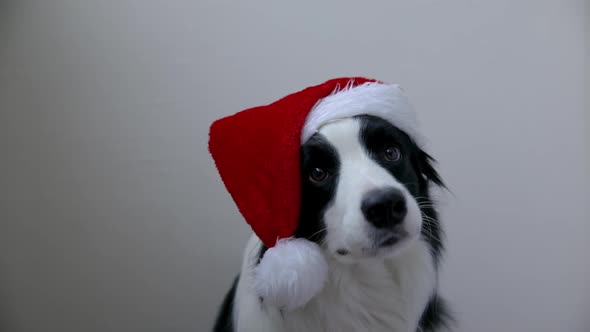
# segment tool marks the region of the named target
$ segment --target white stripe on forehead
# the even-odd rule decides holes
[[[409,135],[419,146],[423,146],[423,139],[418,130],[418,122],[414,111],[407,98],[397,84],[372,83],[365,83],[354,87],[350,84],[343,88],[339,88],[330,95],[318,101],[307,117],[301,135],[301,145],[305,142],[324,125],[335,120],[343,119],[365,114],[376,116],[388,121]]]
[[[340,160],[340,166],[339,173],[340,177],[337,192],[337,197],[343,194],[350,195],[363,194],[369,190],[381,188],[385,186],[392,186],[397,188],[401,188],[401,184],[389,172],[370,157],[369,152],[363,145],[360,137],[361,125],[361,121],[357,119],[344,119],[340,120],[335,120],[323,126],[319,131],[334,148],[336,151]]]

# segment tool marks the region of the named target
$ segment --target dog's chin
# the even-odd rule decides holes
[[[398,256],[404,252],[415,243],[419,240],[419,232],[409,232],[405,231],[393,232],[376,235],[367,238],[364,245],[355,246],[354,249],[348,248],[340,248],[328,254],[335,260],[341,263],[348,264],[352,264],[367,261],[376,261],[389,259]]]
[[[403,253],[416,242],[418,241],[419,235],[417,232],[411,234],[407,233],[401,236],[394,236],[393,239],[387,239],[383,241],[379,244],[373,247],[375,252],[371,253],[373,258],[381,259],[385,259],[395,257]]]

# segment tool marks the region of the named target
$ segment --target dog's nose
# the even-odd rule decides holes
[[[366,220],[378,228],[385,228],[392,227],[402,222],[407,212],[406,201],[401,190],[394,188],[389,188],[387,189],[381,189],[372,191],[366,194],[362,201],[361,208]]]

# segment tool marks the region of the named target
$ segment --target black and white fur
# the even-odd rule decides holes
[[[299,227],[294,236],[311,240],[321,245],[329,265],[329,279],[324,289],[302,308],[289,312],[267,305],[258,297],[254,288],[253,271],[266,249],[256,236],[251,237],[245,250],[241,272],[226,297],[214,327],[215,332],[244,331],[248,332],[301,331],[442,331],[449,327],[450,319],[446,305],[437,292],[437,270],[443,248],[442,233],[429,189],[432,184],[444,186],[432,165],[433,159],[417,146],[408,135],[390,123],[375,116],[363,115],[327,123],[301,147],[302,204]],[[376,215],[366,213],[366,204],[384,195],[388,192],[396,205],[394,212],[377,210]],[[317,167],[329,175],[321,181],[315,181],[310,175]],[[379,215],[393,213],[394,217]],[[391,158],[392,148],[396,155]]]

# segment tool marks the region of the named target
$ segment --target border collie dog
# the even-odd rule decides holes
[[[214,328],[216,332],[244,331],[249,332],[302,331],[395,331],[399,332],[440,331],[448,329],[451,319],[444,301],[437,293],[437,269],[443,248],[441,228],[429,188],[433,185],[444,187],[443,182],[433,166],[434,160],[416,144],[405,132],[379,117],[368,115],[358,115],[325,124],[301,146],[302,200],[299,225],[295,237],[308,239],[320,245],[326,257],[329,268],[329,277],[324,289],[304,306],[292,311],[284,311],[266,304],[256,294],[251,277],[255,268],[267,249],[256,236],[252,236],[246,247],[241,271],[224,300]]]

